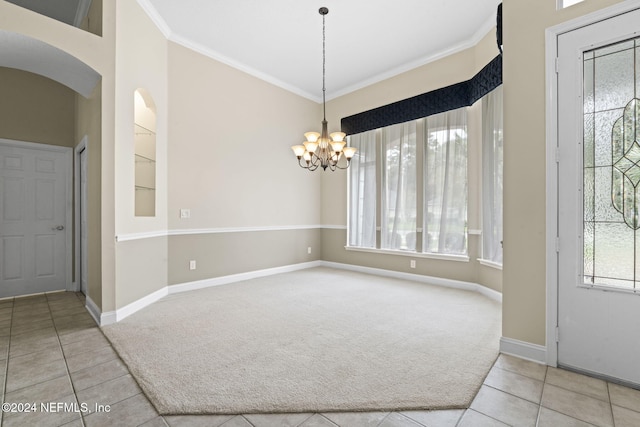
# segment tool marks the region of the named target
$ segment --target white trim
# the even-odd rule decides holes
[[[321,266],[338,269],[346,270],[381,276],[414,281],[444,287],[460,289],[477,292],[497,302],[502,302],[502,294],[496,291],[475,283],[461,281],[449,279],[395,271],[355,265],[338,263],[325,261],[321,261]]]
[[[546,338],[555,336],[555,330],[558,324],[558,264],[556,248],[556,242],[558,231],[558,173],[556,161],[556,149],[558,145],[558,108],[557,103],[558,91],[556,67],[557,49],[557,40],[560,35],[640,8],[640,0],[628,0],[571,20],[549,28],[545,30],[546,58],[546,200]],[[557,366],[558,352],[557,343],[552,339],[547,339],[546,350],[546,363],[551,366]]]
[[[321,261],[313,261],[304,263],[253,271],[242,273],[218,277],[168,286],[168,293],[172,294],[190,291],[205,288],[233,283],[252,279],[262,277],[290,272],[321,266]]]
[[[547,363],[547,354],[546,347],[506,337],[500,337],[500,352],[509,355],[534,362],[546,365]]]
[[[85,307],[96,323],[101,326],[105,324],[102,319],[102,315],[100,310],[93,300],[88,296],[86,296],[85,305]]]
[[[207,234],[232,233],[250,232],[273,231],[307,230],[316,229],[346,229],[346,226],[332,225],[290,225],[288,226],[261,226],[208,228],[204,229],[190,229],[160,230],[147,232],[137,233],[120,234],[115,237],[116,241],[118,242],[168,236],[192,235]]]
[[[116,323],[140,310],[156,302],[168,294],[168,290],[166,286],[152,293],[129,304],[121,308],[116,310]]]
[[[106,326],[108,325],[117,323],[117,315],[116,311],[108,311],[110,312],[103,313],[101,314],[100,321],[100,326]]]
[[[347,226],[345,225],[321,225],[323,226],[319,226],[319,228],[324,229],[343,230],[347,230]]]
[[[308,92],[240,62],[233,59],[199,43],[172,32],[167,23],[149,0],[137,0],[138,3],[166,38],[171,41],[227,65],[300,96],[318,103],[322,103],[322,97]],[[496,17],[493,13],[469,39],[452,47],[428,56],[407,63],[388,71],[346,87],[331,94],[326,100],[328,101],[390,78],[476,46],[496,24]]]
[[[199,43],[193,41],[180,35],[172,34],[168,38],[169,40],[192,50],[205,56],[220,62],[266,82],[274,85],[295,94],[318,103],[322,103],[322,98],[287,83],[272,76],[235,60]],[[327,97],[327,102],[337,96],[331,98]]]
[[[476,259],[480,264],[484,266],[493,268],[502,271],[503,267],[502,263],[498,263],[493,261],[480,258]]]
[[[165,237],[169,235],[169,232],[165,230],[160,230],[156,231],[144,232],[139,233],[135,233],[123,234],[115,236],[115,241],[120,242],[146,239],[160,237]]]
[[[482,230],[478,229],[469,229],[468,232],[469,235],[482,235]]]
[[[93,318],[102,326],[115,323],[163,298],[168,295],[244,281],[256,278],[296,271],[317,267],[325,267],[360,272],[382,276],[414,281],[439,286],[473,291],[481,294],[497,302],[502,302],[502,294],[479,284],[448,279],[374,268],[323,261],[308,262],[247,272],[166,286],[117,310],[104,313],[101,313],[96,304],[87,296],[86,301],[86,306]]]
[[[105,312],[100,315],[100,326],[104,326],[116,323],[144,308],[158,301],[167,295],[168,295],[168,290],[166,286],[158,290],[123,307],[114,311]],[[87,296],[87,302],[91,299]]]
[[[477,30],[471,38],[445,50],[436,53],[407,63],[386,72],[377,75],[332,93],[331,96],[327,97],[327,101],[340,97],[363,88],[388,79],[409,71],[458,53],[475,46],[484,38],[491,29],[497,25],[496,15],[492,14],[490,18]],[[496,55],[499,53],[496,45]]]
[[[170,39],[172,33],[170,28],[166,22],[158,12],[152,4],[150,0],[137,0],[137,2],[144,11],[164,36],[166,39]]]
[[[469,262],[469,257],[462,255],[439,254],[433,253],[424,253],[412,251],[393,250],[372,248],[349,246],[344,246],[345,250],[350,251],[372,253],[390,255],[395,255],[408,257],[432,259],[459,262]]]

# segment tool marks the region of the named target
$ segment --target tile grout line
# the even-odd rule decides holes
[[[388,412],[386,416],[378,423],[376,427],[378,427],[390,416],[392,412]]]
[[[312,417],[313,417],[313,412],[311,415],[306,418],[301,422],[296,425],[296,427],[300,427],[301,426]]]
[[[609,405],[611,413],[611,418],[613,427],[615,427],[616,424],[613,409],[613,405],[611,397],[610,386],[610,384],[607,380],[606,384],[607,388],[607,392],[609,399]]]
[[[8,378],[9,357],[10,351],[11,339],[11,335],[13,324],[13,317],[15,306],[15,298],[12,297],[11,314],[9,325],[9,331],[7,347],[6,353],[5,376],[2,387],[2,403],[4,406],[6,395],[6,390]],[[2,425],[4,421],[4,416],[5,412],[3,409],[0,413],[0,425]]]
[[[72,390],[74,394],[75,401],[79,406],[77,391],[73,382],[71,376],[62,344],[60,340],[60,337],[56,323],[54,319],[53,311],[51,309],[49,298],[46,292],[45,297],[47,302],[47,306],[51,317],[56,336],[63,358],[68,380],[71,385]],[[86,426],[84,419],[84,415],[82,411],[80,411],[80,421],[82,426]]]
[[[543,394],[544,396],[545,387],[547,383],[547,378],[549,370],[548,366],[545,367],[544,377],[542,381],[543,385],[540,397],[540,401],[538,407],[538,413],[536,417],[536,427],[538,426],[542,409],[543,408],[542,404]]]

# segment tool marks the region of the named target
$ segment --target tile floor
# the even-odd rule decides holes
[[[114,426],[175,427],[179,426],[238,427],[298,426],[303,427],[341,427],[375,426],[379,427],[548,426],[640,426],[640,391],[592,378],[503,355],[499,357],[468,410],[345,413],[255,414],[204,416],[160,416],[146,397],[85,309],[82,293],[52,293],[42,295],[0,301],[0,374],[3,402],[9,405],[9,412],[1,412],[1,426]],[[26,407],[32,412],[10,412],[22,404],[34,404]],[[108,404],[109,412],[104,411]]]

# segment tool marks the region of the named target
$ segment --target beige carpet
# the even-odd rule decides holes
[[[326,268],[316,268],[169,296],[114,325],[104,327],[105,333],[155,406],[163,414],[191,414],[392,410],[464,408],[468,406],[498,354],[501,318],[500,304],[476,293]]]

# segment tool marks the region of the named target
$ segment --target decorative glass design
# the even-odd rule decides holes
[[[583,110],[584,114],[583,129],[583,275],[585,284],[631,290],[640,290],[640,255],[640,237],[637,233],[640,228],[640,136],[636,124],[640,115],[640,101],[637,97],[637,88],[640,77],[636,70],[640,64],[640,39],[632,39],[585,52],[583,56]]]
[[[613,124],[612,139],[612,152],[613,170],[611,191],[614,208],[621,213],[627,225],[634,230],[640,228],[638,217],[638,204],[640,200],[638,196],[638,185],[640,181],[640,146],[637,140],[636,124],[640,107],[640,100],[634,98],[626,105],[623,115]]]

